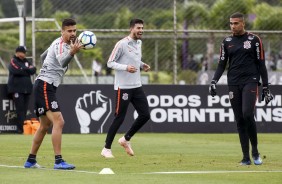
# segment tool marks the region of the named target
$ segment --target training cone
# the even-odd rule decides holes
[[[114,174],[114,172],[109,168],[103,168],[100,172],[99,174]]]

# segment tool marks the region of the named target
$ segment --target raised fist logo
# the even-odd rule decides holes
[[[81,133],[90,133],[90,127],[95,129],[91,131],[94,132],[103,133],[103,127],[106,122],[112,111],[112,108],[111,99],[103,95],[102,95],[100,90],[95,91],[92,91],[89,93],[84,94],[83,97],[79,97],[76,102],[75,110],[80,125],[80,129]],[[93,124],[91,124],[91,121],[93,121]]]

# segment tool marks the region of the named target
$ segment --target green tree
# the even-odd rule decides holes
[[[102,49],[100,47],[96,47],[95,45],[95,48],[87,50],[82,50],[77,54],[79,58],[82,63],[82,65],[86,68],[91,68],[92,62],[94,59],[102,63],[103,61],[102,53]]]
[[[93,27],[91,28],[100,29],[112,29],[115,21],[116,16],[116,12],[108,12],[110,13],[94,14],[90,13],[83,15],[79,15],[78,18],[78,22],[81,24],[85,25],[86,28]]]
[[[150,22],[158,29],[172,29],[173,27],[173,11],[171,10],[164,10],[161,9],[157,10],[153,10],[158,13],[154,13],[150,19],[151,19]]]
[[[1,33],[0,38],[0,57],[6,61],[9,61],[11,57],[14,53],[15,49],[19,44],[19,37],[18,32],[9,32],[5,33]]]
[[[124,7],[122,8],[121,8],[119,12],[116,15],[116,17],[114,23],[114,28],[123,29],[125,29],[129,27],[129,23],[130,19],[134,18],[133,17],[133,13],[128,9],[130,8]]]
[[[208,13],[208,7],[204,4],[193,1],[192,2],[188,2],[188,4],[182,8],[184,18],[187,22],[188,26],[189,29],[193,28],[198,29],[205,28],[208,18],[209,14]]]
[[[71,13],[67,11],[56,11],[55,14],[52,15],[52,17],[56,19],[58,22],[61,27],[61,24],[63,20],[63,19],[67,18],[71,18]]]
[[[155,14],[157,13],[153,10],[151,9],[141,8],[143,9],[139,9],[138,12],[137,10],[135,14],[137,18],[142,18],[140,19],[144,20],[144,25],[145,23],[144,28],[147,29],[155,29],[155,25],[152,23],[152,19],[151,19],[154,14]]]
[[[211,8],[210,10],[209,17],[209,21],[208,28],[211,29],[215,29],[224,30],[229,29],[229,19],[230,15],[236,12],[240,12],[246,15],[248,15],[251,11],[254,6],[255,6],[256,0],[236,0],[236,2],[232,1],[233,2],[232,4],[230,0],[217,0]],[[213,34],[210,34],[207,43],[207,55],[209,66],[210,69],[212,67],[215,47],[215,39]],[[236,3],[236,6],[234,6],[234,3]]]
[[[2,5],[0,3],[0,18],[4,18],[4,15],[2,9]]]
[[[212,29],[222,29],[224,30],[229,28],[228,24],[229,22],[229,17],[232,13],[239,12],[244,13],[242,14],[248,15],[249,12],[251,12],[252,8],[255,6],[256,0],[237,0],[233,3],[232,4],[230,0],[217,0],[213,6],[211,8],[209,18],[211,19],[208,21],[212,23],[210,25],[209,23],[209,28]],[[234,7],[234,3],[237,5],[235,6]]]
[[[52,3],[48,0],[43,0],[41,7],[42,16],[41,14],[41,16],[45,18],[50,18],[53,12],[53,7]]]
[[[254,8],[254,13],[256,17],[254,21],[253,28],[253,29],[260,30],[282,30],[281,18],[282,16],[282,8],[280,7],[275,7],[271,6],[266,3],[261,3]]]

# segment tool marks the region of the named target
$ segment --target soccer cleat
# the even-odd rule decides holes
[[[103,148],[101,152],[101,155],[106,158],[114,158],[113,154],[112,153],[111,149]]]
[[[130,142],[125,139],[124,136],[118,140],[118,143],[123,147],[124,147],[125,150],[128,155],[133,156],[134,156],[134,153],[131,147],[131,146]]]
[[[263,162],[260,156],[256,156],[258,157],[253,157],[254,163],[256,165],[262,165]]]
[[[71,170],[75,168],[75,166],[71,164],[69,164],[63,160],[61,163],[57,164],[55,162],[54,167],[54,169],[69,170]]]
[[[241,162],[240,161],[240,165],[244,166],[247,165],[251,165],[251,160],[249,159],[243,158]]]
[[[38,164],[36,163],[38,162],[33,163],[26,161],[24,165],[24,168],[44,168],[42,167]]]

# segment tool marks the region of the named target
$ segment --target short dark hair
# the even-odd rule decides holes
[[[24,46],[18,46],[15,51],[15,52],[19,52],[26,53],[27,51],[26,47]]]
[[[62,29],[66,26],[71,26],[76,25],[76,21],[74,19],[68,18],[66,19],[64,19],[62,23]]]
[[[135,26],[135,24],[144,24],[144,21],[141,19],[132,19],[130,22],[130,26],[131,28]]]
[[[233,13],[230,17],[231,18],[239,18],[243,20],[244,20],[244,14],[243,14],[239,12],[235,12],[237,13]]]

